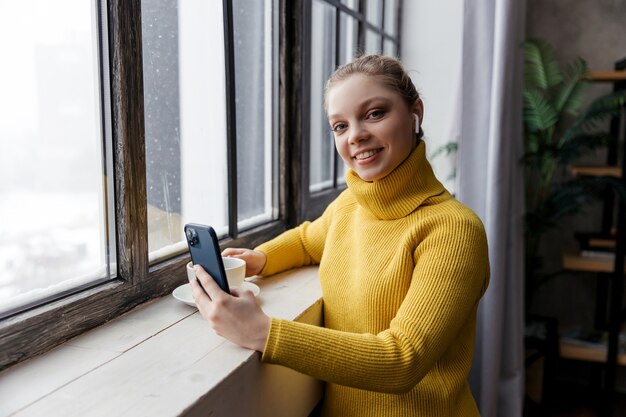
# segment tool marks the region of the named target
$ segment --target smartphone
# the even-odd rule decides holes
[[[211,226],[190,223],[183,226],[193,265],[201,265],[214,279],[223,291],[230,293],[228,284],[216,233]]]

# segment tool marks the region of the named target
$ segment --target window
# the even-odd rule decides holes
[[[222,18],[210,3],[142,0],[142,19],[146,150],[149,250],[151,263],[187,251],[182,229],[186,222],[212,224],[220,237],[237,236],[240,232],[278,218],[277,161],[277,106],[276,102],[277,78],[277,9],[275,0],[252,2],[238,0],[232,1],[232,16],[231,49],[226,57]],[[226,93],[232,97],[228,114],[226,110]],[[229,164],[235,178],[229,181]],[[231,131],[231,141],[227,142],[227,131]]]
[[[304,218],[314,218],[345,186],[345,165],[335,150],[333,136],[328,125],[323,108],[323,94],[325,82],[336,67],[363,53],[397,55],[399,40],[399,0],[343,0],[339,2],[332,0],[311,0],[310,23],[310,37],[309,41],[310,59],[303,67],[310,69],[307,87],[310,99],[308,111],[310,115],[308,129],[304,129],[308,140],[305,139],[305,154],[309,155],[308,177],[303,180],[308,191],[304,199]]]
[[[333,187],[335,165],[333,137],[327,122],[323,107],[323,91],[325,82],[335,69],[336,42],[336,16],[337,12],[336,8],[320,0],[313,0],[312,5],[311,59],[310,102],[310,166],[309,191],[314,192]]]
[[[187,222],[211,223],[220,234],[222,246],[254,247],[307,218],[319,216],[326,203],[342,189],[345,169],[336,155],[322,105],[323,82],[335,67],[369,47],[397,53],[399,1],[316,0],[291,2],[278,0],[203,2],[171,0],[63,0],[51,6],[42,0],[0,4],[0,49],[13,65],[0,67],[0,173],[0,369],[42,352],[151,298],[166,295],[187,279],[184,265],[189,259],[181,228]]]
[[[2,56],[9,58],[0,68],[0,219],[0,317],[56,299],[71,292],[109,280],[115,276],[115,255],[114,214],[111,196],[111,147],[110,134],[105,127],[109,120],[103,105],[107,96],[102,81],[99,56],[107,53],[100,44],[99,11],[94,4],[78,0],[69,0],[53,3],[41,0],[0,3],[0,31]]]
[[[235,87],[234,95],[235,109],[235,124],[231,128],[236,131],[237,171],[237,231],[245,230],[267,221],[278,219],[278,69],[278,0],[268,0],[251,2],[246,0],[234,0],[233,5],[233,32]]]

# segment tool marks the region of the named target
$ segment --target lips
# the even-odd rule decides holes
[[[376,154],[377,154],[383,150],[383,148],[379,148],[377,149],[373,149],[362,151],[356,154],[353,158],[357,160],[364,160],[371,157]]]

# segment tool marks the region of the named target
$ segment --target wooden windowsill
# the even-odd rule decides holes
[[[109,416],[136,415],[167,416],[189,415],[306,416],[321,398],[322,386],[320,382],[286,368],[260,363],[260,354],[237,346],[214,334],[195,308],[186,305],[169,295],[145,304],[102,326],[73,339],[43,355],[18,364],[0,373],[0,415],[23,416]],[[254,281],[261,289],[259,300],[264,311],[270,316],[296,320],[319,325],[321,321],[321,294],[317,267],[306,267]]]

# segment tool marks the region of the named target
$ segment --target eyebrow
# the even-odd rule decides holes
[[[372,102],[381,101],[385,103],[383,104],[390,104],[392,100],[382,96],[376,96],[368,99],[367,99],[361,103],[359,107],[361,108],[369,106]],[[336,118],[341,116],[338,114],[333,114],[328,116],[328,119],[331,119]]]

